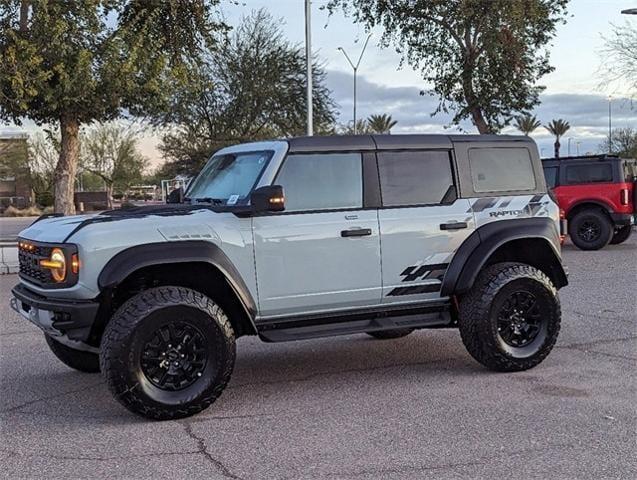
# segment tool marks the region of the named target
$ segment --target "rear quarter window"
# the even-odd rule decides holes
[[[623,163],[624,176],[626,182],[631,182],[637,180],[637,160],[625,160]]]
[[[529,191],[535,190],[536,184],[530,153],[527,148],[514,148],[500,147],[498,148],[471,148],[468,152],[468,157],[474,191],[479,193],[488,192]]]
[[[572,165],[566,167],[565,179],[567,184],[594,183],[608,183],[613,182],[613,169],[611,163],[592,163],[588,165]]]

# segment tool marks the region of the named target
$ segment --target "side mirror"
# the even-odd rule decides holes
[[[274,212],[283,211],[285,208],[284,194],[283,187],[279,185],[273,185],[269,186],[264,186],[256,189],[251,193],[250,200],[253,213]]]
[[[168,204],[172,204],[183,203],[184,193],[183,188],[180,187],[175,189],[170,192],[166,198],[166,203]]]

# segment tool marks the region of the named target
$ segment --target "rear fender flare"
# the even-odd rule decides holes
[[[472,287],[479,273],[492,255],[499,247],[513,240],[530,239],[541,239],[548,243],[554,256],[554,281],[558,289],[568,284],[566,272],[562,266],[559,245],[559,233],[552,219],[535,217],[492,222],[477,229],[464,241],[452,259],[442,283],[441,296],[447,296],[464,293]]]

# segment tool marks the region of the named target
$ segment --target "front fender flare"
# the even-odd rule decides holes
[[[120,252],[108,261],[100,273],[98,280],[100,291],[111,289],[120,283],[135,271],[148,266],[173,263],[190,262],[205,262],[219,269],[237,295],[248,317],[253,324],[257,309],[254,299],[239,272],[220,247],[210,242],[195,240],[184,240],[186,241],[152,243],[131,247]]]

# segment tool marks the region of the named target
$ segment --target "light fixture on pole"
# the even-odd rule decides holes
[[[311,0],[305,0],[305,36],[306,58],[306,78],[307,100],[307,136],[313,136],[313,110],[312,87],[313,89],[312,80],[312,65],[311,42]]]
[[[346,52],[342,47],[337,47],[344,55],[348,62],[351,66],[353,70],[354,78],[353,103],[353,126],[354,134],[357,135],[357,114],[356,110],[357,102],[357,72],[364,53],[372,34],[370,33],[367,37],[360,55],[356,64],[352,62]]]

